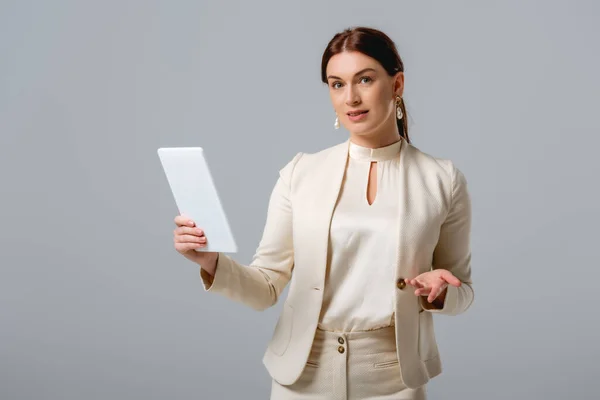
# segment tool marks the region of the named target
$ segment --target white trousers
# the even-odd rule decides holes
[[[300,378],[293,385],[282,385],[272,379],[271,400],[307,400],[311,399],[342,400],[375,399],[380,400],[426,400],[426,386],[415,389],[409,389],[402,383],[396,351],[395,332],[393,326],[370,331],[343,333],[317,330],[309,359]]]

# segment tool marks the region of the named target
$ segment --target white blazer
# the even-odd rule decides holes
[[[263,310],[275,304],[286,285],[290,283],[288,295],[263,358],[263,362],[272,378],[282,384],[292,384],[300,377],[310,353],[322,306],[330,224],[343,179],[348,157],[349,140],[313,154],[299,153],[283,168],[271,195],[263,235],[251,264],[243,265],[224,254],[220,253],[214,278],[201,269],[201,278],[206,291],[218,293],[258,310]],[[470,261],[471,202],[465,177],[450,160],[435,158],[403,140],[400,153],[399,232],[395,300],[395,333],[402,380],[409,388],[418,388],[443,371],[435,337],[432,313],[456,315],[467,310],[473,302]],[[462,283],[461,287],[448,286],[443,308],[435,310],[425,297],[414,295],[414,288],[404,281],[432,269],[443,268],[451,271]]]

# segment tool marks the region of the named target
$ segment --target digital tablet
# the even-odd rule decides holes
[[[157,152],[180,215],[185,215],[195,222],[196,226],[204,230],[208,245],[195,251],[218,252],[224,252],[233,253],[237,252],[237,245],[216,188],[202,147],[171,147],[169,148],[159,148]]]

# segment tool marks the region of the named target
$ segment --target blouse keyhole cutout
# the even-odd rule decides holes
[[[372,205],[374,203],[377,193],[377,162],[371,162],[370,166],[368,183],[367,186],[367,200],[369,205]]]

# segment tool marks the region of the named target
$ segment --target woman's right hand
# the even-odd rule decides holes
[[[207,243],[207,239],[202,229],[196,226],[195,222],[184,216],[180,215],[173,219],[177,227],[174,231],[174,244],[176,250],[188,259],[200,265],[205,271],[214,276],[216,268],[218,256],[218,252],[195,251],[199,248],[205,247]]]

